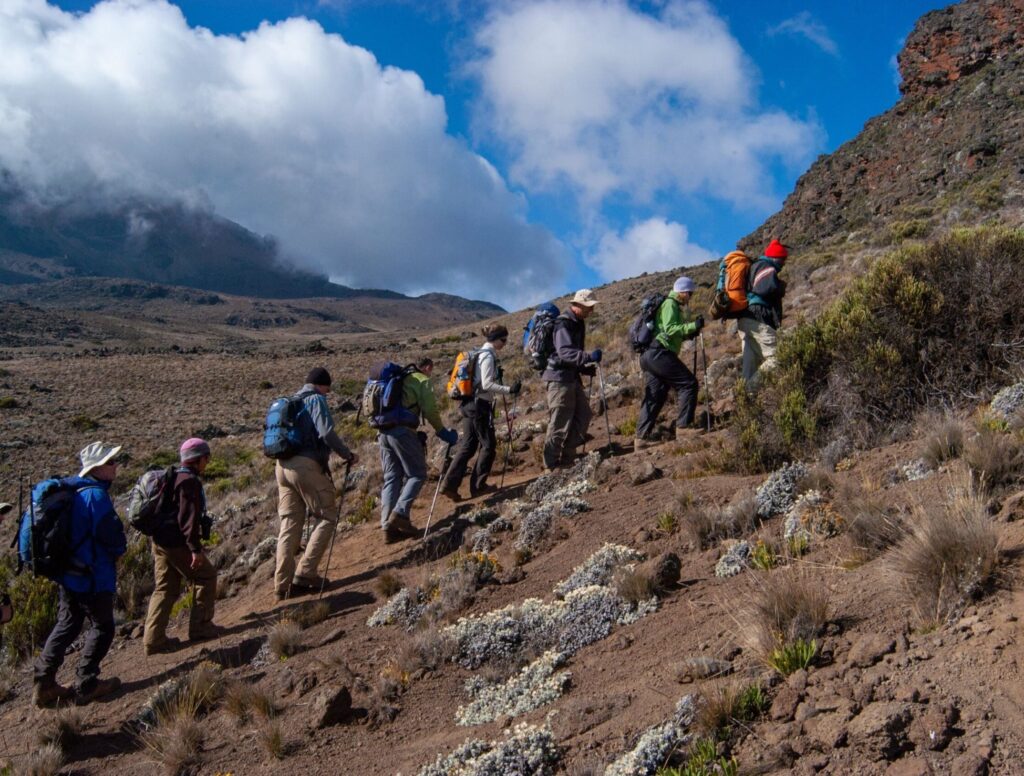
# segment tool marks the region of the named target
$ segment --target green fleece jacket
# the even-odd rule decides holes
[[[677,293],[672,291],[659,308],[656,323],[657,334],[656,339],[663,347],[672,352],[678,354],[684,340],[689,339],[696,335],[697,331],[696,322],[683,322]]]
[[[419,371],[415,371],[406,377],[403,386],[403,406],[408,409],[420,415],[422,419],[426,419],[437,432],[445,428],[437,407],[435,397],[428,378],[425,374]]]

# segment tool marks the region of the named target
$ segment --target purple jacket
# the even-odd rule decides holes
[[[577,317],[571,308],[556,319],[552,336],[554,352],[548,363],[548,367],[542,375],[542,379],[549,382],[572,383],[580,379],[580,370],[590,362],[590,354],[585,351],[585,322]]]

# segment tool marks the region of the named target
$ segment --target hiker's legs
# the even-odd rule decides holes
[[[496,455],[496,436],[494,422],[493,403],[478,399],[475,403],[474,433],[479,441],[479,453],[474,466],[471,482],[471,490],[480,491],[486,484],[486,480],[492,468]]]
[[[405,476],[397,451],[393,449],[391,436],[381,433],[378,437],[383,481],[381,495],[381,527],[385,529],[394,506],[397,502]]]
[[[574,386],[573,414],[571,427],[562,456],[562,463],[571,463],[577,449],[586,442],[586,437],[593,414],[590,405],[589,397],[584,389],[582,380],[578,379]]]
[[[777,331],[769,325],[759,322],[752,335],[758,346],[762,359],[754,379],[755,384],[758,384],[765,374],[774,369],[776,365]]]
[[[408,518],[412,510],[412,505],[424,484],[427,474],[426,458],[424,448],[415,431],[402,427],[391,434],[391,448],[397,457],[406,479],[392,510],[394,514]]]
[[[149,603],[145,625],[143,641],[145,647],[155,647],[166,640],[166,630],[173,606],[180,594],[182,575],[170,561],[169,551],[153,542],[151,548],[154,564],[155,587]]]
[[[661,380],[668,386],[677,392],[678,412],[676,422],[677,428],[687,428],[693,423],[696,407],[696,401],[698,389],[697,381],[693,374],[682,362],[677,355],[663,348],[658,348],[652,358],[651,362]]]
[[[37,683],[55,680],[57,672],[64,660],[66,652],[81,631],[85,616],[85,610],[75,594],[62,586],[58,587],[58,612],[56,624],[47,639],[34,667],[34,678]]]
[[[178,596],[178,589],[182,585],[182,580],[186,580],[195,585],[195,599],[189,613],[189,634],[192,639],[197,629],[212,622],[214,615],[217,590],[217,571],[205,556],[196,570],[191,567],[191,552],[186,546],[170,548],[160,548],[165,565],[176,577],[173,597],[169,597],[166,605],[168,614]]]
[[[741,373],[743,378],[749,386],[764,358],[759,344],[753,333],[760,324],[754,318],[742,317],[737,320],[737,328],[741,339],[742,353]]]
[[[296,468],[298,461],[306,461],[316,467],[320,464],[299,455],[284,461],[277,461],[276,472],[278,487],[278,512],[280,520],[276,559],[275,582],[275,590],[278,596],[283,596],[288,593],[295,570],[295,556],[298,551],[306,518],[307,506],[299,485],[303,470]]]
[[[93,689],[100,673],[100,663],[107,654],[114,639],[115,629],[113,606],[114,596],[113,592],[100,592],[82,595],[81,601],[84,612],[91,622],[91,626],[85,637],[85,641],[77,670],[79,692],[88,693]]]
[[[561,462],[567,439],[571,430],[575,411],[576,390],[575,385],[550,380],[547,384],[547,402],[549,413],[549,420],[543,454],[545,468],[552,469],[557,467]]]
[[[469,463],[479,446],[476,418],[477,409],[475,401],[467,401],[462,403],[459,410],[461,417],[459,432],[459,437],[448,472],[442,485],[445,490],[457,490],[463,479]]]
[[[648,439],[653,431],[668,394],[668,385],[664,382],[652,371],[653,367],[649,364],[652,349],[648,349],[641,357],[640,363],[644,373],[644,393],[640,408],[636,429],[636,437]]]
[[[294,465],[295,481],[313,525],[305,550],[294,573],[294,577],[315,580],[320,562],[329,545],[339,517],[334,484],[329,474],[325,472],[320,463],[309,458],[298,456],[288,461]],[[299,528],[301,534],[301,522]]]

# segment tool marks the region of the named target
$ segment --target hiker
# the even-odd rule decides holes
[[[676,390],[678,406],[675,434],[677,440],[682,438],[694,419],[698,389],[697,381],[693,373],[683,364],[678,355],[683,342],[698,335],[703,327],[705,319],[699,314],[693,322],[683,322],[681,307],[687,306],[695,288],[695,281],[683,275],[675,281],[672,290],[658,308],[655,318],[655,338],[639,359],[645,378],[644,393],[637,424],[634,449],[638,450],[655,443],[651,436],[670,389]]]
[[[777,239],[772,239],[761,257],[752,263],[749,272],[747,295],[748,306],[740,314],[737,324],[742,346],[742,376],[750,388],[757,388],[761,375],[774,368],[777,339],[777,332],[782,320],[782,302],[786,289],[786,284],[778,275],[788,257],[788,248]]]
[[[462,416],[460,440],[442,487],[442,492],[454,502],[462,500],[458,490],[471,458],[477,453],[476,461],[470,478],[470,493],[472,498],[495,491],[494,485],[487,485],[486,480],[494,462],[496,450],[496,437],[494,425],[494,397],[499,396],[518,396],[523,385],[520,380],[509,386],[502,384],[502,371],[497,355],[507,344],[509,333],[505,326],[498,324],[485,327],[482,333],[487,340],[476,353],[472,398],[461,398],[459,411]]]
[[[350,465],[357,464],[358,458],[345,444],[334,430],[334,422],[325,397],[330,391],[332,380],[328,370],[318,366],[308,373],[305,384],[294,396],[303,400],[303,409],[297,420],[301,430],[301,443],[293,455],[276,461],[275,471],[278,488],[278,510],[280,525],[276,556],[275,594],[278,602],[297,592],[319,590],[323,581],[318,572],[319,564],[330,542],[339,518],[335,486],[329,471],[329,457],[332,452]],[[299,548],[307,515],[314,521],[302,559],[296,564],[295,556]]]
[[[143,645],[146,656],[168,652],[181,647],[180,640],[166,637],[166,630],[172,609],[179,596],[183,579],[195,585],[195,599],[190,610],[188,636],[190,641],[200,641],[216,637],[220,631],[213,623],[217,586],[217,571],[205,554],[201,541],[209,536],[209,519],[206,513],[206,499],[200,479],[210,461],[211,451],[207,442],[199,438],[190,438],[181,445],[179,453],[180,465],[174,471],[173,490],[168,500],[167,515],[153,534],[152,551],[154,566],[155,589],[150,600],[144,630]]]
[[[381,527],[385,534],[385,543],[391,543],[418,536],[420,532],[411,522],[410,515],[413,503],[423,486],[427,475],[426,449],[427,435],[403,424],[391,428],[379,430],[377,439],[380,450],[383,479],[381,498]],[[429,380],[434,366],[432,359],[424,358],[403,379],[402,406],[419,418],[419,422],[425,420],[434,428],[436,436],[451,447],[458,441],[457,431],[444,427]]]
[[[571,463],[577,448],[584,443],[592,415],[587,394],[583,388],[581,375],[594,376],[603,352],[599,349],[585,353],[585,320],[592,312],[598,301],[590,288],[577,291],[570,303],[569,310],[561,314],[556,320],[553,333],[554,358],[542,374],[542,378],[547,384],[547,398],[549,420],[543,454],[544,467],[546,472]]]
[[[13,617],[13,606],[9,595],[6,591],[0,594],[0,625],[7,624]],[[0,522],[2,522],[4,516],[13,509],[13,505],[6,502],[0,502]]]
[[[33,702],[38,708],[73,699],[80,705],[117,691],[121,683],[118,678],[100,679],[100,664],[111,646],[115,633],[114,602],[116,587],[116,560],[126,552],[125,531],[108,493],[110,487],[117,474],[116,457],[123,448],[96,441],[82,449],[79,455],[82,467],[77,477],[69,479],[75,490],[71,511],[70,560],[69,569],[58,581],[58,606],[57,621],[34,665]],[[73,690],[57,683],[56,676],[67,651],[79,636],[86,618],[90,620],[90,628],[85,637],[77,667],[77,687]]]

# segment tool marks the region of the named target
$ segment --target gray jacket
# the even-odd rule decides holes
[[[307,442],[295,454],[318,461],[326,470],[330,453],[333,452],[347,461],[351,456],[351,452],[334,430],[334,422],[325,397],[319,394],[313,384],[305,384],[295,396],[303,396],[305,412],[301,415],[299,421],[303,427],[303,437]]]
[[[572,383],[580,379],[580,371],[591,362],[590,354],[584,351],[585,343],[585,323],[570,309],[556,319],[552,336],[554,351],[548,367],[541,376],[543,380],[549,382]]]

